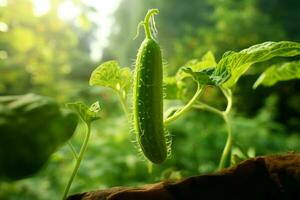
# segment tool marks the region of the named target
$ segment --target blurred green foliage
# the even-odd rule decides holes
[[[168,0],[162,1],[150,0],[142,2],[137,0],[129,0],[127,1],[122,1],[115,15],[116,23],[111,42],[110,49],[111,56],[115,56],[121,60],[121,65],[126,65],[130,64],[129,58],[135,58],[136,50],[140,41],[132,42],[127,40],[134,37],[136,24],[142,19],[143,15],[149,8],[156,7],[160,10],[159,20],[157,20],[158,35],[159,41],[164,51],[164,56],[168,63],[168,71],[172,72],[187,60],[197,58],[210,49],[219,58],[226,50],[239,50],[255,44],[267,41],[292,40],[299,41],[300,37],[300,28],[293,23],[299,19],[300,3],[294,0],[281,1],[277,0],[270,2],[266,0],[246,0],[242,1],[228,0],[208,0],[198,1],[188,0],[184,1],[176,0]],[[121,48],[118,44],[122,44]],[[134,12],[131,11],[134,7]]]
[[[91,72],[100,62],[95,62],[90,59],[90,48],[97,27],[86,17],[95,11],[76,0],[71,0],[80,8],[81,14],[77,21],[64,21],[58,17],[58,5],[65,1],[51,0],[51,11],[40,16],[34,14],[32,0],[7,0],[7,6],[0,6],[0,95],[27,93],[31,91],[55,97],[61,102],[83,99],[89,103],[99,100],[102,109],[101,120],[93,125],[91,139],[84,159],[70,192],[78,192],[120,185],[138,185],[170,178],[176,179],[181,177],[215,171],[226,139],[226,132],[222,119],[210,113],[202,111],[193,111],[170,126],[169,131],[173,139],[171,158],[164,165],[155,166],[152,174],[147,174],[147,165],[138,152],[133,134],[116,96],[108,89],[88,87],[88,82]],[[103,61],[114,59],[121,61],[121,66],[129,66],[134,58],[142,38],[141,36],[133,41],[138,23],[148,8],[158,7],[160,14],[156,20],[158,31],[158,38],[163,50],[166,74],[174,75],[177,69],[192,59],[200,59],[204,52],[211,50],[218,60],[226,50],[237,50],[265,41],[291,40],[300,42],[300,27],[296,24],[300,16],[300,1],[292,0],[281,1],[255,0],[236,1],[232,0],[210,0],[194,1],[166,0],[162,1],[152,0],[143,1],[137,0],[123,0],[114,15],[114,23],[108,47],[103,50]],[[270,154],[289,151],[300,151],[300,108],[299,79],[277,84],[269,88],[260,86],[255,90],[250,89],[260,73],[268,66],[283,60],[278,58],[264,64],[252,67],[247,76],[241,78],[234,92],[233,134],[236,142],[242,151],[257,155]],[[34,177],[15,182],[0,182],[0,199],[13,200],[23,199],[28,200],[44,200],[61,198],[62,192],[74,165],[72,153],[66,145],[53,155],[47,165]],[[204,101],[221,108],[225,106],[225,100],[221,97],[220,92],[210,87],[203,97]],[[75,148],[79,149],[84,137],[81,124],[72,139]],[[191,95],[188,90],[187,97]]]
[[[8,96],[0,97],[0,130],[1,134],[0,147],[0,181],[13,181],[28,177],[39,171],[49,158],[51,154],[55,152],[59,146],[63,144],[71,138],[76,128],[78,119],[75,113],[66,110],[60,109],[60,107],[53,99],[33,94],[25,94],[27,95]]]
[[[75,86],[72,90],[72,85],[76,84],[76,80],[80,80],[89,77],[89,73],[93,63],[90,58],[89,46],[91,41],[85,38],[90,38],[94,28],[92,23],[88,26],[82,22],[86,14],[84,6],[81,8],[82,12],[77,21],[73,22],[65,22],[59,18],[58,13],[59,4],[64,1],[51,0],[51,9],[46,13],[38,17],[34,11],[34,6],[32,0],[9,0],[6,5],[0,7],[0,21],[6,28],[0,32],[0,71],[1,75],[0,80],[0,94],[18,94],[30,91],[38,92],[47,95],[56,96],[62,98],[73,94],[76,90]]]

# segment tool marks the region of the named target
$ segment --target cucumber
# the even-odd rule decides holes
[[[139,48],[135,65],[135,70],[133,96],[133,111],[134,129],[136,133],[137,139],[142,151],[147,159],[156,164],[162,163],[167,157],[167,146],[165,137],[165,133],[163,121],[163,86],[162,82],[163,76],[163,69],[161,51],[158,43],[152,38],[149,26],[149,21],[151,16],[158,13],[158,9],[153,9],[148,11],[148,12],[143,23],[146,34],[146,37]]]

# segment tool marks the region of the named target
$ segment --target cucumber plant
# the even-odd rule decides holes
[[[230,51],[225,53],[219,62],[216,62],[215,58],[212,52],[208,52],[199,59],[195,59],[188,62],[178,70],[175,76],[167,77],[163,79],[161,55],[160,47],[152,37],[149,23],[155,23],[151,15],[159,13],[157,9],[149,10],[142,24],[145,30],[146,38],[143,42],[138,52],[134,73],[127,67],[121,68],[117,61],[108,61],[100,65],[92,72],[90,80],[90,85],[95,86],[109,87],[118,95],[123,109],[127,116],[129,121],[133,123],[137,139],[146,158],[152,163],[159,164],[163,162],[166,158],[169,150],[165,137],[165,127],[179,118],[183,116],[191,109],[198,109],[210,111],[218,115],[223,118],[227,128],[227,139],[219,164],[219,170],[227,166],[231,157],[231,163],[236,163],[237,155],[230,155],[232,150],[233,142],[231,126],[231,117],[230,113],[232,106],[232,89],[236,84],[238,80],[248,69],[252,65],[256,63],[266,61],[274,57],[291,57],[300,55],[300,43],[288,41],[274,42],[267,42],[250,47],[239,52]],[[64,192],[63,199],[66,199],[69,190],[78,170],[88,143],[90,132],[90,126],[93,121],[99,119],[98,112],[100,108],[98,103],[93,104],[90,108],[81,103],[72,103],[67,106],[76,111],[86,126],[86,136],[78,156],[70,144],[76,160],[75,166]],[[299,61],[278,64],[267,69],[258,79],[253,87],[256,87],[261,84],[268,86],[280,81],[300,78]],[[180,107],[170,107],[166,114],[163,113],[163,96],[168,97],[173,96],[168,93],[168,88],[173,88],[180,95],[176,95],[176,99],[182,99],[182,92],[183,88],[188,86],[184,81],[189,78],[197,85],[196,90],[193,96],[187,103]],[[216,87],[220,89],[227,101],[227,105],[224,111],[200,101],[200,97],[208,86]],[[133,108],[131,111],[127,102],[129,94],[133,95]],[[162,85],[164,85],[166,94],[164,96]],[[133,89],[132,93],[129,92]]]
[[[219,164],[219,169],[228,166],[233,142],[231,126],[231,111],[233,103],[232,89],[237,83],[239,79],[253,64],[266,61],[276,57],[292,57],[300,55],[300,44],[292,41],[266,42],[252,46],[248,48],[238,52],[231,51],[225,52],[219,62],[216,61],[214,55],[209,51],[199,59],[194,59],[187,62],[184,66],[180,67],[175,76],[167,76],[162,78],[162,67],[160,47],[154,38],[152,32],[157,33],[152,15],[157,14],[158,9],[150,9],[146,15],[145,19],[137,27],[143,26],[145,30],[146,36],[139,49],[136,61],[134,72],[129,73],[129,68],[121,68],[116,61],[108,61],[102,64],[93,71],[90,80],[90,85],[99,86],[110,87],[117,93],[120,98],[121,104],[127,114],[129,121],[133,124],[137,139],[141,149],[147,159],[154,163],[161,163],[165,160],[167,148],[165,136],[165,127],[172,123],[193,109],[207,110],[216,114],[223,118],[227,128],[227,139]],[[261,75],[254,85],[254,88],[261,84],[267,86],[271,85],[279,81],[288,80],[300,77],[299,60],[294,62],[282,63],[270,67]],[[203,102],[200,98],[203,93],[205,93],[207,87],[215,87],[220,89],[227,101],[227,105],[225,109],[221,110]],[[193,97],[180,107],[171,107],[164,113],[162,112],[163,108],[163,95],[166,99],[184,99],[184,90],[191,85],[186,83],[186,79],[190,79],[197,85]],[[126,100],[130,93],[130,89],[132,89],[133,108],[131,111]],[[128,71],[127,77],[122,76],[122,71]],[[162,84],[163,79],[163,90],[161,89]],[[134,73],[134,79],[131,77]],[[164,90],[165,94],[161,95]]]

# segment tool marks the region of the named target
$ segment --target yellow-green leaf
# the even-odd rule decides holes
[[[280,81],[285,81],[293,79],[299,79],[300,77],[300,61],[293,61],[295,62],[291,62],[281,63],[273,65],[260,75],[260,76],[255,83],[254,82],[253,88],[255,88],[262,84],[262,85],[267,86],[271,86],[275,84]]]
[[[238,80],[249,68],[253,64],[260,62],[266,61],[274,57],[279,57],[277,56],[286,57],[290,57],[300,55],[300,43],[287,41],[281,41],[279,42],[267,42],[255,45],[243,50],[239,52],[230,51],[225,53],[222,58],[218,64],[213,76],[218,79],[219,83],[226,87],[232,87]]]
[[[119,92],[119,91],[123,90],[127,93],[131,86],[131,82],[132,76],[131,70],[127,67],[123,68],[120,67],[117,61],[111,60],[113,61],[108,61],[104,63],[103,63],[94,70],[91,75],[89,83],[92,86],[99,86],[108,87]]]

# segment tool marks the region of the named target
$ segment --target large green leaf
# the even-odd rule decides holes
[[[41,169],[52,153],[56,151],[58,147],[68,140],[72,136],[77,124],[77,117],[75,113],[61,109],[55,101],[49,98],[31,94],[15,96],[8,96],[0,97],[0,180],[17,180],[31,175]]]
[[[260,62],[266,61],[274,57],[280,56],[283,57],[290,57],[295,56],[300,54],[300,44],[295,42],[285,41],[279,42],[267,42],[260,44],[255,45],[249,48],[243,50],[239,52],[230,51],[225,53],[222,58],[218,64],[213,76],[218,82],[218,84],[222,84],[226,87],[232,87],[238,80],[248,69],[251,65]]]
[[[300,77],[300,61],[295,61],[293,62],[281,63],[273,65],[264,72],[261,75],[257,80],[254,85],[253,87],[255,88],[259,86],[261,84],[267,86],[271,86],[280,81],[285,81],[293,79],[299,79]]]
[[[117,61],[111,60],[113,61],[108,61],[102,64],[95,69],[92,73],[89,82],[91,86],[98,86],[109,87],[118,92],[122,91],[122,90],[126,92],[127,93],[131,86],[132,75],[131,71],[128,67],[122,68],[119,65]]]

